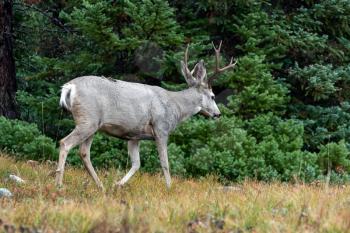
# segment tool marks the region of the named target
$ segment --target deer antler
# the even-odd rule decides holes
[[[184,60],[181,62],[183,63],[182,67],[182,71],[185,76],[185,78],[188,84],[192,85],[194,84],[196,80],[192,77],[192,73],[188,67],[188,56],[189,44],[188,44],[185,51],[184,56]]]
[[[189,44],[187,44],[186,49],[184,55],[184,63],[187,69],[189,70],[188,65],[188,54]]]
[[[220,62],[220,53],[222,42],[221,40],[217,49],[213,42],[212,43],[213,47],[215,51],[215,56],[216,64],[214,72],[208,79],[208,84],[211,84],[213,80],[217,77],[218,74],[230,68],[234,68],[238,60],[235,60],[235,62],[233,62],[233,57],[231,57],[230,63],[226,66],[222,68],[219,68]]]
[[[187,44],[186,49],[184,54],[184,58],[183,62],[186,70],[186,74],[187,78],[191,79],[192,78],[190,69],[188,67],[188,56],[189,44]]]

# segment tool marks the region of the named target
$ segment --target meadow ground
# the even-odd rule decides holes
[[[224,232],[350,232],[350,186],[327,186],[323,184],[301,184],[265,183],[248,181],[228,187],[224,187],[213,178],[208,178],[197,180],[174,178],[172,188],[167,191],[162,175],[137,174],[126,187],[116,190],[112,189],[113,182],[124,174],[115,170],[98,172],[107,190],[105,194],[99,192],[85,170],[68,167],[65,174],[65,186],[58,191],[54,186],[54,179],[53,172],[56,166],[47,164],[33,165],[22,162],[15,162],[3,155],[0,158],[0,187],[6,187],[15,194],[11,199],[5,198],[0,199],[0,232],[11,232],[15,226],[17,232],[35,232],[35,228],[43,232]],[[19,185],[5,179],[10,174],[16,174],[26,180],[25,184]]]

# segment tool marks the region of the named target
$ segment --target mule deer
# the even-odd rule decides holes
[[[115,185],[124,185],[140,167],[139,140],[149,139],[155,140],[162,168],[168,189],[171,184],[168,161],[167,148],[168,136],[178,123],[197,113],[203,114],[210,117],[220,117],[220,112],[215,102],[211,87],[211,83],[218,73],[234,67],[237,61],[233,63],[233,59],[225,68],[219,68],[221,42],[217,49],[213,43],[216,60],[216,68],[212,77],[208,78],[203,59],[197,63],[191,72],[188,67],[188,45],[184,55],[184,61],[181,61],[181,70],[189,87],[185,90],[177,92],[168,91],[160,87],[109,79],[95,76],[85,76],[74,79],[63,85],[60,100],[60,105],[72,113],[76,126],[71,133],[60,141],[60,149],[58,167],[56,171],[56,185],[61,186],[63,178],[65,161],[69,150],[80,143],[80,156],[88,172],[94,180],[99,188],[103,189],[103,185],[97,175],[90,161],[90,147],[95,133],[99,130],[113,136],[128,140],[128,152],[131,159],[132,166],[129,172]]]

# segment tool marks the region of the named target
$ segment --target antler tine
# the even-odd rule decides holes
[[[219,45],[217,49],[213,42],[212,43],[213,47],[215,51],[215,61],[216,63],[214,72],[212,76],[208,79],[208,83],[210,84],[216,77],[218,74],[230,68],[236,67],[235,66],[238,60],[235,60],[235,62],[233,62],[233,57],[231,57],[230,63],[224,67],[222,68],[220,68],[220,54],[222,42],[222,40],[221,40]]]
[[[224,71],[230,68],[233,68],[236,64],[238,60],[235,60],[234,64],[233,61],[233,57],[231,57],[230,63],[226,66],[224,67],[219,69],[220,72]]]
[[[220,52],[222,43],[222,40],[221,40],[218,48],[217,49],[213,41],[212,40],[212,44],[214,48],[214,50]]]
[[[220,52],[222,43],[222,40],[221,40],[219,45],[217,49],[213,41],[212,43],[215,53],[215,58],[216,62],[215,71],[214,71],[215,73],[219,71],[220,56]]]
[[[188,82],[191,86],[194,81],[194,77],[193,79],[192,74],[189,68],[188,67],[188,55],[189,45],[188,43],[184,54],[183,66],[185,67],[182,67],[182,71],[184,75],[187,82],[187,84]]]
[[[188,68],[188,53],[189,45],[188,43],[184,54],[184,62],[187,68]]]

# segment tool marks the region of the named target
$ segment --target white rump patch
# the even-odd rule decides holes
[[[73,106],[73,102],[75,95],[75,85],[71,83],[68,83],[63,85],[61,90],[60,105],[61,106],[67,109],[67,110],[71,110],[72,104]]]

